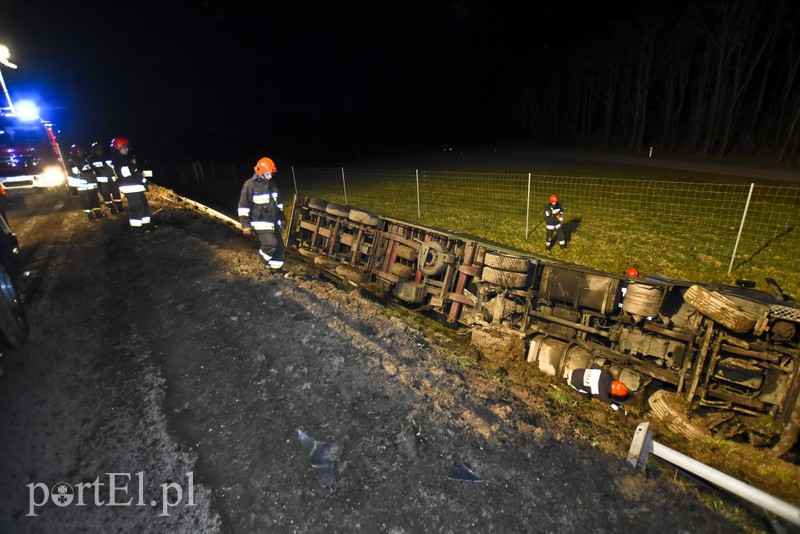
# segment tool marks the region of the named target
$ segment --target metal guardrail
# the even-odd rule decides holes
[[[800,527],[800,509],[767,493],[657,442],[653,440],[652,433],[649,429],[649,422],[645,422],[638,425],[633,437],[627,460],[634,468],[644,471],[648,457],[652,454],[675,466],[711,483],[715,486],[754,504],[775,515],[795,525]]]

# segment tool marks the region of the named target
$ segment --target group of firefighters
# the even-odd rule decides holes
[[[89,151],[82,146],[74,143],[70,148],[67,167],[68,171],[68,183],[78,191],[83,210],[86,214],[88,220],[95,220],[106,216],[100,203],[99,195],[110,213],[117,214],[125,212],[122,195],[127,199],[130,227],[137,232],[145,232],[151,228],[151,214],[145,194],[147,181],[138,167],[129,140],[122,137],[112,138],[108,151],[100,142],[93,142]]]

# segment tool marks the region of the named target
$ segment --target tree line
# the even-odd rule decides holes
[[[678,8],[671,2],[642,2],[629,20],[619,22],[583,40],[577,36],[573,56],[534,74],[525,97],[528,136],[538,140],[551,139],[555,131],[560,143],[642,152],[653,146],[661,153],[680,151],[722,157],[734,154],[769,156],[796,164],[800,158],[800,84],[797,71],[800,66],[800,3],[795,0],[712,0],[705,2],[688,3]]]

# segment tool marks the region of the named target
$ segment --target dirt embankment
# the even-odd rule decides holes
[[[20,235],[28,277],[22,280],[32,327],[30,342],[3,358],[7,375],[0,383],[0,474],[0,530],[191,531],[459,531],[617,531],[632,528],[654,531],[730,532],[732,525],[662,479],[632,475],[621,459],[599,450],[613,447],[575,437],[592,434],[590,419],[572,422],[553,416],[559,406],[553,397],[508,383],[499,367],[486,371],[465,360],[464,347],[428,330],[423,334],[355,290],[336,287],[290,256],[287,276],[269,276],[257,260],[254,240],[153,194],[155,232],[133,237],[121,218],[86,223],[78,210],[12,214],[12,225]],[[42,506],[30,517],[29,483],[86,483],[113,473],[145,473],[145,506]],[[344,452],[334,468],[338,489],[334,494],[320,484],[296,437],[299,428],[317,440],[340,443]],[[175,505],[168,518],[160,515],[160,483],[185,483],[192,472],[194,506]],[[447,480],[454,462],[464,463],[486,480],[480,484]],[[621,417],[601,411],[602,419]],[[108,485],[99,492],[108,499]]]

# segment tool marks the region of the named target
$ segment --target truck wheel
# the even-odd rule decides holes
[[[349,213],[350,220],[369,226],[375,227],[379,224],[380,220],[376,215],[360,210],[352,209]]]
[[[527,273],[530,266],[530,261],[526,258],[521,258],[499,253],[494,253],[486,252],[484,260],[484,265],[493,268],[508,271]]]
[[[325,211],[329,214],[341,217],[349,218],[350,213],[351,209],[345,206],[338,204],[332,203],[328,203],[325,209]]]
[[[743,311],[732,301],[720,293],[708,290],[698,285],[693,285],[685,293],[684,300],[700,312],[721,325],[737,333],[745,333],[752,329],[756,322],[756,317]]]
[[[308,206],[311,208],[323,211],[325,211],[328,205],[328,202],[323,200],[314,198],[310,198],[308,201]]]
[[[500,270],[489,267],[484,267],[481,274],[481,280],[490,283],[507,288],[521,288],[526,286],[528,281],[528,274],[521,272],[515,272]]]
[[[20,300],[12,280],[4,266],[0,265],[0,341],[7,347],[14,347],[22,344],[27,340],[29,331],[29,326]]]
[[[298,248],[297,251],[299,255],[312,260],[321,255],[319,253],[303,248]]]
[[[471,333],[471,342],[476,346],[483,349],[490,349],[502,351],[506,351],[510,349],[512,344],[512,340],[509,336],[505,336],[496,331],[484,331],[478,328],[474,328]]]

